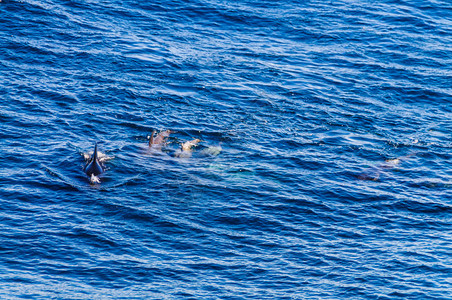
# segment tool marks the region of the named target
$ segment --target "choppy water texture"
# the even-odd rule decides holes
[[[452,7],[450,1],[311,1],[211,0],[177,1],[3,0],[0,4],[0,151],[0,298],[5,299],[336,299],[452,299],[451,212],[452,158]],[[99,184],[91,184],[83,172],[84,158],[98,141],[107,169]],[[148,138],[153,130],[173,130],[161,152],[148,151]],[[182,142],[201,139],[190,157],[173,157]]]

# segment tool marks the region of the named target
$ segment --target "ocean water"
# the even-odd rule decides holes
[[[3,0],[0,4],[0,299],[452,299],[452,4],[445,0],[322,1],[212,0],[175,1]],[[91,184],[82,170],[97,141],[107,169],[97,184]],[[161,152],[150,152],[147,145],[152,131],[173,130]],[[181,143],[200,138],[190,157],[174,157]]]

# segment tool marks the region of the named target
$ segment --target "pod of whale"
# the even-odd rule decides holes
[[[91,184],[100,183],[99,175],[103,174],[105,172],[105,168],[102,162],[109,158],[104,155],[98,151],[98,143],[95,143],[94,150],[92,155],[84,154],[87,162],[82,170],[89,178]],[[160,154],[167,155],[161,149],[168,144],[168,137],[174,132],[170,130],[164,130],[158,133],[154,129],[152,133],[149,137],[148,150],[149,151],[154,154]],[[174,157],[181,158],[189,158],[192,156],[194,147],[198,146],[201,141],[200,139],[192,139],[192,140],[180,143],[180,148],[174,152]],[[203,149],[200,153],[201,156],[208,156],[212,157],[217,155],[222,151],[221,144],[218,146],[210,146]]]

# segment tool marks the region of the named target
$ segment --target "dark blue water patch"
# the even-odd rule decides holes
[[[450,156],[448,67],[450,58],[447,4],[391,1],[367,5],[356,3],[306,3],[256,1],[172,3],[115,3],[3,1],[0,5],[4,26],[0,34],[4,51],[0,55],[2,85],[0,185],[3,266],[6,274],[0,280],[4,294],[27,298],[105,298],[176,298],[281,299],[304,298],[449,299],[447,235],[449,224]],[[101,151],[111,157],[100,185],[90,185],[82,170],[86,153],[100,140]],[[147,150],[148,137],[153,130],[174,130],[160,155],[152,155]],[[202,140],[189,160],[173,157],[181,143],[197,138]],[[399,158],[415,152],[415,156],[389,169],[386,160]],[[215,156],[203,156],[200,151],[221,144],[222,150]],[[361,180],[360,174],[376,170],[377,180]]]

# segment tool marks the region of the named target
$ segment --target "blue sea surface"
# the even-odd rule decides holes
[[[2,0],[0,10],[0,299],[452,299],[452,3],[448,0],[317,1],[269,0],[119,1],[101,0]],[[106,169],[99,183],[91,183],[82,170],[97,141]],[[153,131],[172,130],[161,152],[149,151],[149,138]],[[190,157],[175,157],[182,143],[200,138]]]

